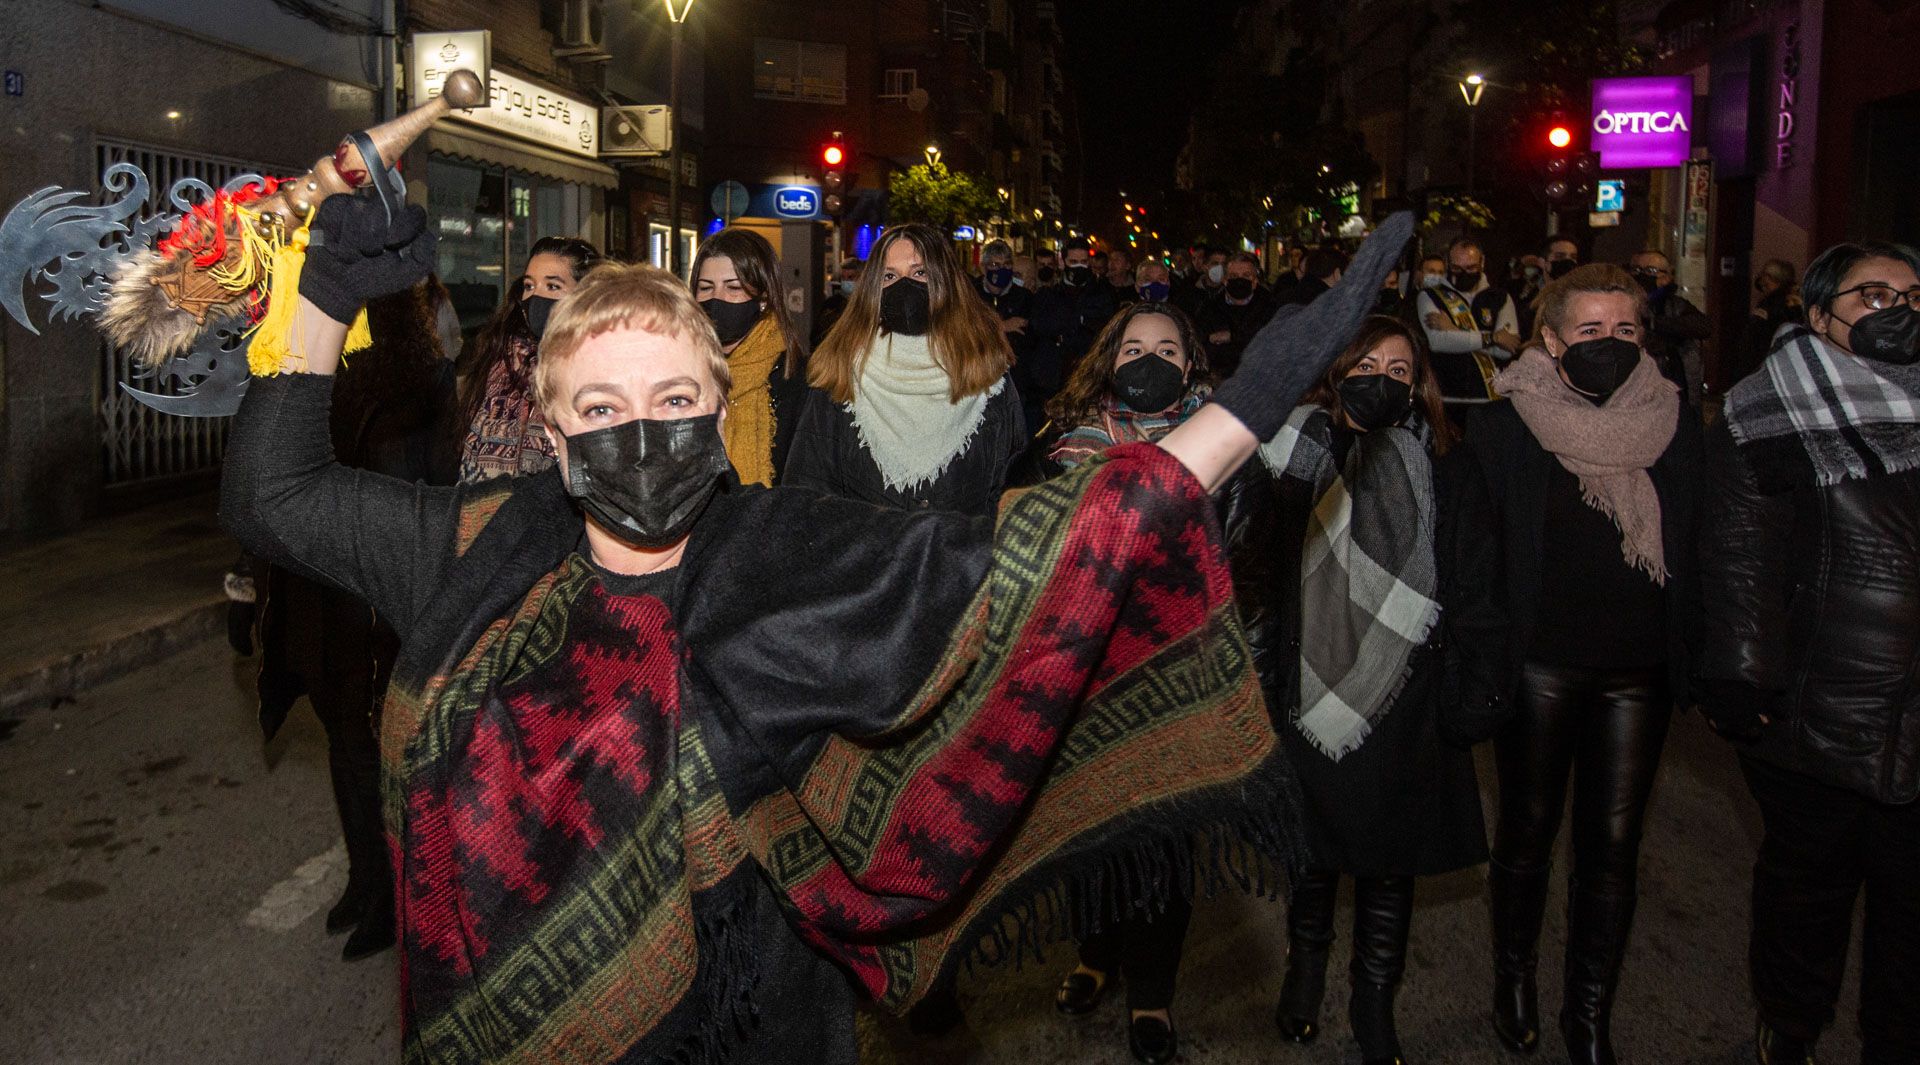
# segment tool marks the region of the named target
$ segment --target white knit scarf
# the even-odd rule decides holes
[[[849,410],[863,446],[870,452],[888,490],[908,491],[936,480],[957,455],[964,451],[983,420],[989,400],[1004,388],[1004,377],[982,393],[951,401],[951,382],[945,370],[934,361],[927,336],[878,335],[857,380]]]

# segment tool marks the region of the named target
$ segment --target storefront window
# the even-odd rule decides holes
[[[440,235],[437,270],[452,297],[464,334],[471,336],[516,288],[534,242],[547,235],[582,236],[588,231],[587,198],[583,188],[496,167],[490,167],[434,156],[428,163],[429,214]]]
[[[663,269],[671,269],[669,227],[662,223],[654,222],[649,224],[648,260],[650,264]],[[698,239],[698,231],[690,227],[683,227],[680,232],[681,261],[684,268],[690,268]]]

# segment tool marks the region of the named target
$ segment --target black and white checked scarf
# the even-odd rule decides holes
[[[1810,484],[1822,487],[1920,466],[1920,366],[1903,366],[1863,359],[1840,350],[1812,331],[1798,328],[1780,335],[1762,368],[1736,385],[1728,394],[1724,411],[1735,443],[1749,457],[1764,490]]]
[[[1431,460],[1419,429],[1392,428],[1357,434],[1342,469],[1336,469],[1330,446],[1331,415],[1315,405],[1296,408],[1279,434],[1259,449],[1263,462],[1274,475],[1296,478],[1313,486],[1315,505],[1307,524],[1300,563],[1301,589],[1300,691],[1292,722],[1320,751],[1336,762],[1359,747],[1403,686],[1413,651],[1424,642],[1440,615],[1434,547],[1436,510]]]

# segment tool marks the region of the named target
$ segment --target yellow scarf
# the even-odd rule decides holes
[[[770,373],[785,351],[784,339],[772,315],[764,315],[728,357],[732,380],[723,432],[726,450],[742,483],[771,486],[774,475],[772,456],[775,426],[770,387]]]

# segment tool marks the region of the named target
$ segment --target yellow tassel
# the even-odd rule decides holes
[[[299,297],[299,280],[309,239],[309,227],[303,224],[288,240],[273,251],[268,291],[268,311],[254,328],[248,352],[249,368],[254,376],[269,376],[284,373],[293,356],[291,344],[294,319]],[[373,344],[366,312],[363,308],[351,323],[343,351],[349,353],[367,349]]]

